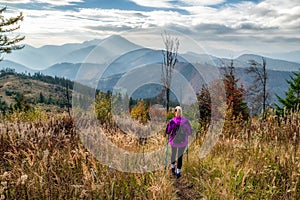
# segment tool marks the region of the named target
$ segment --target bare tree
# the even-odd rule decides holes
[[[265,113],[268,99],[270,95],[268,91],[267,90],[267,80],[268,78],[266,68],[266,60],[263,56],[262,59],[262,64],[261,64],[254,60],[249,60],[250,67],[246,69],[246,73],[251,74],[249,73],[253,74],[253,83],[249,88],[249,96],[252,98],[253,102],[254,109],[258,112],[261,110],[263,114],[263,118],[265,118]]]
[[[167,112],[169,112],[170,102],[170,89],[172,78],[172,73],[175,66],[178,60],[177,59],[178,52],[179,46],[179,39],[165,32],[162,36],[163,41],[165,46],[165,49],[161,51],[163,55],[162,72],[162,81],[164,89],[166,96],[166,106]]]

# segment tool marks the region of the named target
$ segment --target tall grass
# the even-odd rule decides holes
[[[299,147],[300,121],[300,113],[294,113],[279,119],[274,115],[269,115],[266,120],[255,118],[243,123],[239,120],[233,120],[225,125],[224,135],[206,158],[202,159],[197,158],[199,147],[197,144],[191,151],[193,156],[189,164],[189,177],[194,183],[197,189],[208,199],[300,199],[300,151]]]
[[[91,154],[83,145],[71,118],[64,114],[52,116],[42,114],[38,116],[46,116],[29,120],[22,119],[22,115],[2,120],[0,126],[0,199],[169,199],[184,198],[183,193],[179,195],[174,191],[182,189],[179,182],[175,183],[164,170],[146,173],[130,173],[120,172],[104,165]],[[271,114],[265,120],[258,118],[254,118],[247,122],[236,119],[226,122],[222,136],[209,154],[204,158],[199,159],[199,152],[205,135],[201,135],[190,147],[188,157],[184,156],[183,174],[181,178],[189,184],[189,190],[202,196],[206,199],[300,199],[300,154],[299,141],[300,113],[293,113],[282,118],[278,118]],[[129,150],[138,151],[143,148],[150,151],[164,144],[165,139],[161,133],[149,138],[146,143],[133,135],[126,135],[115,127],[105,129],[105,133],[110,140],[118,146],[125,147]],[[189,198],[193,198],[192,192]]]
[[[0,125],[0,180],[1,184],[0,189],[0,195],[1,199],[169,199],[174,197],[172,190],[172,184],[163,171],[141,174],[122,173],[103,165],[89,153],[81,143],[79,138],[75,131],[72,120],[66,116],[61,116],[57,115],[46,120],[31,122],[19,122],[3,121]]]

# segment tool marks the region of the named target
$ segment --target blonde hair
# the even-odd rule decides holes
[[[180,106],[176,106],[175,109],[176,113],[175,116],[180,116],[181,118],[182,114],[182,108]]]

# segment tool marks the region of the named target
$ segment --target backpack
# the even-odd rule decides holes
[[[177,144],[181,144],[185,142],[186,134],[183,127],[179,125],[173,130],[173,135],[174,135],[173,139],[173,143]]]

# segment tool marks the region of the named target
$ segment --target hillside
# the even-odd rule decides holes
[[[8,107],[15,105],[20,100],[22,104],[39,107],[43,110],[49,111],[60,112],[66,108],[67,104],[66,88],[63,84],[69,83],[70,87],[73,85],[66,80],[58,78],[53,78],[48,76],[44,76],[40,74],[36,74],[32,76],[30,76],[23,74],[19,74],[11,72],[2,72],[0,75],[0,97],[1,105]]]

